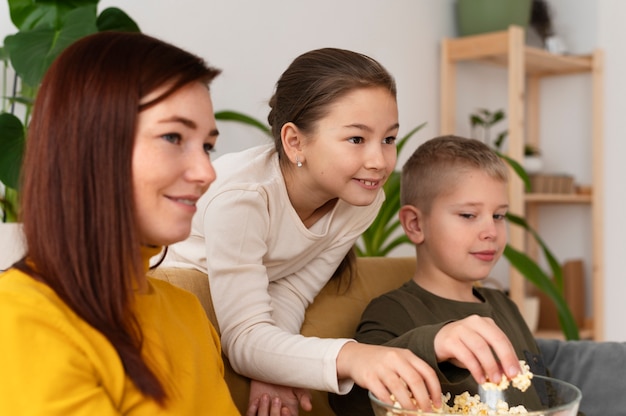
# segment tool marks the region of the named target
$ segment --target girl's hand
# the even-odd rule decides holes
[[[278,385],[252,380],[250,387],[249,405],[245,416],[297,416],[299,412],[299,407],[307,411],[312,410],[311,394],[309,390]]]
[[[518,358],[512,344],[506,335],[495,323],[491,318],[472,315],[464,319],[447,324],[439,331],[434,340],[435,353],[439,362],[448,361],[459,367],[468,369],[476,381],[481,384],[488,380],[497,383],[501,380],[503,373],[512,378],[521,371]]]
[[[392,405],[395,400],[405,409],[413,409],[418,408],[425,411],[441,407],[441,387],[435,371],[424,361],[407,349],[395,348],[382,346],[362,344],[355,342],[347,342],[340,351],[337,360],[338,378],[351,378],[358,385],[371,391],[380,400]]]

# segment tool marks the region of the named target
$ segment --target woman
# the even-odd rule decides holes
[[[249,414],[284,405],[290,414],[298,414],[298,404],[307,410],[311,406],[307,388],[343,393],[350,391],[354,382],[382,397],[393,395],[405,406],[412,406],[409,394],[414,395],[422,408],[430,408],[429,391],[435,404],[439,403],[440,388],[433,370],[407,350],[360,344],[348,339],[328,339],[306,338],[299,335],[306,308],[338,268],[356,240],[375,218],[384,198],[382,187],[396,164],[395,139],[399,129],[395,82],[386,69],[370,57],[346,50],[327,48],[308,52],[295,59],[278,81],[268,117],[275,144],[264,145],[221,157],[215,164],[219,177],[208,193],[200,200],[198,213],[194,217],[190,239],[172,246],[166,260],[169,266],[192,267],[208,272],[215,309],[225,351],[235,370],[252,379]]]
[[[191,294],[146,276],[148,261],[165,246],[188,237],[196,203],[216,177],[208,154],[215,144],[217,133],[208,85],[220,71],[206,66],[203,60],[169,44],[141,34],[104,32],[83,38],[66,49],[47,71],[36,101],[30,126],[23,172],[22,218],[28,250],[25,258],[0,277],[0,351],[0,414],[43,415],[161,415],[238,414],[224,380],[219,339],[197,299]]]

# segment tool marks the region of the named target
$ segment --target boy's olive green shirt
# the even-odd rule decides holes
[[[540,354],[536,342],[517,307],[502,291],[488,288],[474,288],[475,295],[484,302],[477,303],[454,301],[437,296],[423,289],[412,280],[399,288],[372,300],[364,312],[355,337],[357,341],[370,344],[407,348],[426,361],[437,373],[441,382],[443,391],[459,394],[465,391],[476,392],[476,383],[469,371],[447,363],[438,363],[434,349],[434,338],[438,331],[447,323],[465,318],[471,315],[477,315],[492,318],[509,338],[515,349],[519,358],[527,360],[525,353],[527,351],[534,355]],[[356,385],[348,395],[330,395],[331,405],[338,415],[374,415],[366,391]]]

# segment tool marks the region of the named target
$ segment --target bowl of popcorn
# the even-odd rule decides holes
[[[423,416],[450,415],[481,415],[485,416],[500,415],[517,415],[521,414],[539,416],[576,416],[582,395],[577,387],[569,383],[553,378],[535,375],[528,371],[528,366],[521,361],[523,371],[512,380],[504,379],[499,383],[487,383],[480,385],[477,392],[465,392],[458,394],[444,393],[442,398],[443,408],[429,411],[403,409],[391,396],[391,400],[395,404],[388,404],[378,400],[370,391],[369,395],[375,416],[410,416],[419,415]]]

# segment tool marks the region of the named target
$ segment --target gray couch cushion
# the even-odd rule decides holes
[[[537,339],[544,363],[553,377],[566,381],[579,387],[583,395],[579,410],[587,416],[613,416],[626,415],[626,343],[616,342],[568,341]]]

